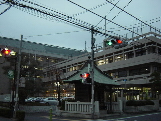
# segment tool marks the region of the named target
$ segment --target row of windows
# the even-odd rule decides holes
[[[161,48],[154,43],[147,43],[146,46],[144,45],[135,46],[131,48],[124,50],[125,51],[120,51],[114,54],[102,56],[98,58],[95,59],[95,64],[99,66],[100,65],[106,64],[119,61],[124,60],[125,60],[135,57],[144,55],[152,53],[156,53],[161,54]],[[122,70],[118,72],[117,77],[126,77],[127,75],[134,76],[132,75],[145,74],[150,72],[150,71],[149,67],[144,67],[146,68],[131,69],[127,74],[127,71],[126,70]],[[78,70],[82,67],[83,63],[76,63],[78,64],[73,64],[69,66],[63,67],[61,70],[65,73],[73,71]],[[113,76],[112,73],[111,76]]]
[[[131,58],[140,56],[152,53],[156,53],[161,54],[161,48],[160,48],[156,46],[150,46],[146,48],[140,48],[136,50],[135,51],[132,47],[130,51],[122,53],[120,52],[121,53],[116,55],[112,55],[109,57],[105,56],[105,58],[102,57],[100,60],[100,58],[95,61],[95,64],[99,66],[100,65],[106,64],[119,61],[124,60],[130,59]]]
[[[133,68],[123,69],[122,69],[115,71],[111,72],[113,71],[109,72],[111,71],[107,72],[105,73],[107,73],[114,78],[117,78],[124,77],[137,75],[146,74],[150,73],[150,66],[137,66]]]

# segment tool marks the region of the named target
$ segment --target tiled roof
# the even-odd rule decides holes
[[[58,55],[71,56],[71,57],[80,55],[86,53],[85,51],[73,49],[62,47],[50,45],[44,44],[33,42],[27,41],[23,41],[22,44],[22,50],[25,49],[23,50],[28,50],[37,51],[41,53],[41,52],[45,53],[58,54]],[[0,37],[0,45],[6,46],[9,47],[19,48],[20,44],[20,40],[16,39],[8,38],[4,37]]]
[[[117,80],[113,80],[112,77],[104,73],[99,69],[95,66],[94,67],[94,81],[98,83],[112,85],[118,85],[116,81]],[[82,74],[86,72],[88,72],[88,63],[84,63],[86,64],[81,68],[83,69],[81,69],[69,77],[65,80],[63,81],[66,82],[70,82],[78,80],[81,80],[80,74]]]

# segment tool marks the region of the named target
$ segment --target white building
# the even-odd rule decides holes
[[[120,87],[116,89],[118,91],[126,88],[126,98],[129,99],[133,98],[138,99],[142,99],[145,97],[145,93],[148,93],[149,98],[151,95],[149,86],[150,74],[157,70],[159,72],[161,72],[161,35],[151,32],[139,36],[135,37],[128,40],[128,45],[124,47],[117,49],[116,49],[112,47],[106,47],[99,49],[95,50],[94,61],[98,68],[102,71],[113,77],[114,80],[117,80],[118,84],[120,84]],[[85,53],[85,54],[71,58],[49,66],[45,67],[44,70],[45,75],[43,81],[46,82],[51,80],[52,82],[54,69],[56,68],[61,71],[63,76],[62,78],[67,77],[75,73],[75,70],[79,70],[88,58],[89,54],[91,53]]]

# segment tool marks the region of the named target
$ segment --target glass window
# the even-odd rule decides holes
[[[108,59],[108,63],[112,63],[113,61],[113,57],[109,57]]]
[[[126,55],[127,57],[125,58],[133,58],[134,56],[134,52],[132,50],[130,53],[129,51]]]
[[[142,48],[143,49],[139,49],[135,51],[136,53],[136,57],[139,56],[145,55],[146,54],[146,50]]]
[[[148,53],[156,53],[156,46],[150,46],[146,49],[148,49]]]
[[[118,71],[118,77],[126,77],[127,75],[127,71],[125,70],[120,70],[122,71]]]
[[[123,55],[121,53],[120,55],[116,55],[115,58],[115,62],[122,60],[123,60]]]
[[[98,62],[97,60],[97,65],[101,65],[105,64],[105,61],[103,60],[99,60]]]

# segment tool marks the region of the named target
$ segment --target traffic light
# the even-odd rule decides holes
[[[82,83],[87,84],[91,84],[91,80],[93,79],[90,78],[90,74],[88,73],[83,73],[85,74],[80,74],[80,75],[82,78]]]
[[[112,46],[117,43],[113,40],[107,40],[106,42],[105,40],[105,45],[108,46]]]
[[[9,55],[14,56],[16,55],[16,52],[12,50],[7,49],[9,48],[3,48],[5,49],[1,49],[1,52],[0,56],[5,55],[5,56]]]
[[[1,50],[1,53],[5,55],[9,55],[11,51],[7,48],[5,48]]]
[[[119,49],[119,48],[127,46],[129,44],[127,42],[122,40],[118,37],[114,37],[112,38],[108,38],[104,40],[104,46],[106,47],[110,46],[116,48],[114,49]]]
[[[117,44],[122,44],[123,43],[122,40],[118,39],[116,39]]]

